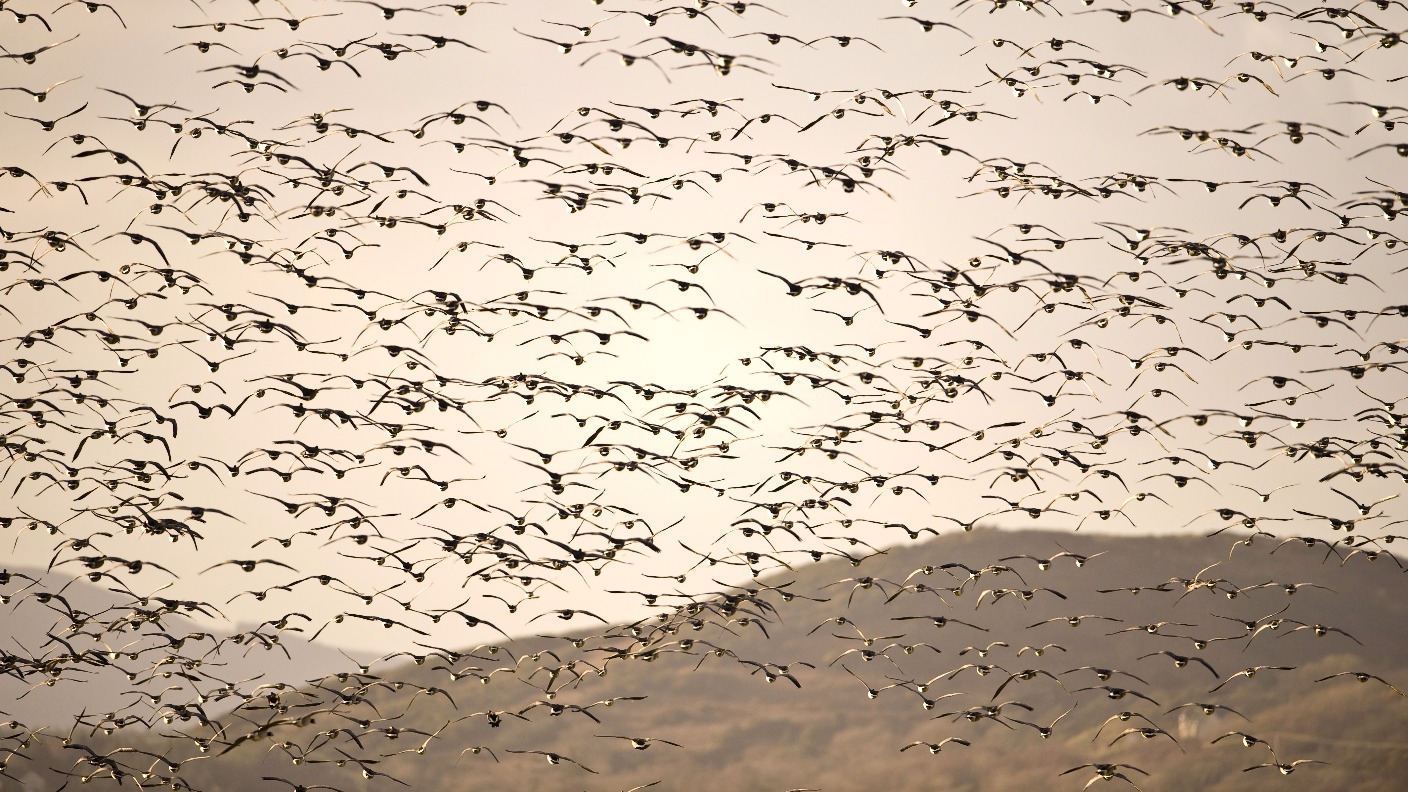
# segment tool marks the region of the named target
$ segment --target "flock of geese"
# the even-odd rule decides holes
[[[1248,750],[1245,773],[1313,776],[1326,761],[1259,737],[1241,691],[1302,669],[1272,661],[1230,670],[1208,647],[1304,630],[1347,652],[1361,637],[1298,615],[1297,606],[1372,563],[1399,570],[1408,438],[1403,215],[1407,214],[1408,5],[1378,0],[1339,7],[1216,0],[901,0],[894,2],[562,0],[554,3],[201,0],[172,3],[0,0],[0,539],[9,547],[1,576],[0,787],[391,789],[432,746],[593,784],[605,754],[691,750],[679,737],[626,734],[612,720],[646,696],[592,697],[598,678],[630,675],[633,661],[737,666],[737,685],[773,682],[803,698],[822,676],[859,681],[866,697],[918,696],[914,741],[880,750],[977,757],[989,728],[1061,739],[1072,711],[1119,706],[1094,734],[1089,764],[1051,768],[1051,783],[1169,788],[1137,766],[1142,751],[1190,752],[1171,714],[1180,710],[1237,720],[1210,745]],[[1210,566],[1169,581],[1123,569],[1131,585],[1100,594],[1164,599],[1168,621],[1145,625],[1061,608],[1067,594],[1028,582],[1051,568],[1110,560],[1064,550],[981,559],[932,558],[922,541],[940,534],[1035,526],[1068,531],[1207,534]],[[1204,675],[1206,695],[1176,707],[1132,671],[1064,664],[1047,640],[1066,625],[1089,641],[1142,640],[1141,658]],[[229,677],[235,658],[296,654],[310,643],[380,652],[377,660],[309,678]],[[1229,581],[1219,570],[1239,553],[1315,554],[1325,577],[1312,581]],[[738,641],[810,628],[830,653],[805,659],[742,656]],[[514,736],[520,724],[555,718],[596,738],[591,756]],[[1309,687],[1365,682],[1402,708],[1405,683],[1367,665],[1302,680]],[[784,582],[811,563],[842,562],[849,575],[812,591]],[[120,705],[57,711],[53,695],[122,688]],[[785,620],[792,602],[825,602],[837,615],[816,626]],[[989,613],[1031,607],[1021,635],[993,633]],[[887,625],[857,624],[845,614],[878,598],[894,615]],[[549,632],[555,650],[514,654],[510,637]],[[906,559],[907,578],[871,576],[878,556]],[[1060,694],[1050,708],[1014,698],[1036,688]],[[265,775],[242,777],[249,752],[267,753]],[[638,787],[693,787],[700,779],[646,778]],[[1228,616],[1231,601],[1255,603],[1260,619]],[[991,699],[950,688],[980,676]],[[465,745],[473,726],[491,728],[493,743]],[[399,677],[434,667],[434,686]]]

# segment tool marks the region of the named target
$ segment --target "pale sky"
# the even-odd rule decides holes
[[[1361,518],[1370,537],[1404,515],[1395,497],[1401,478],[1323,479],[1351,459],[1297,460],[1279,450],[1330,435],[1360,445],[1393,430],[1359,412],[1403,393],[1400,315],[1371,315],[1403,299],[1398,252],[1365,232],[1396,227],[1360,198],[1382,194],[1402,170],[1391,133],[1362,105],[1403,105],[1408,95],[1373,28],[1332,40],[1329,26],[1279,17],[1137,14],[1128,22],[1072,4],[949,9],[940,3],[771,2],[642,20],[646,4],[565,2],[400,9],[389,22],[373,3],[119,5],[124,22],[72,5],[45,15],[55,30],[0,17],[8,53],[50,50],[0,63],[0,84],[37,90],[66,79],[41,105],[19,90],[0,93],[0,110],[44,121],[84,108],[48,132],[32,119],[0,117],[3,163],[30,173],[0,181],[0,221],[15,259],[3,298],[6,347],[44,373],[5,388],[11,449],[52,455],[7,465],[12,566],[48,566],[60,540],[90,536],[102,555],[159,562],[177,574],[117,572],[132,590],[210,600],[236,623],[307,610],[314,629],[358,602],[305,584],[260,603],[238,593],[328,573],[362,594],[399,586],[364,611],[385,616],[465,606],[511,633],[537,632],[555,620],[528,621],[572,602],[614,620],[643,615],[639,596],[606,594],[684,571],[705,555],[784,551],[797,564],[848,535],[882,548],[910,542],[896,523],[948,532],[966,523],[1143,533],[1221,529],[1220,507],[1238,510],[1280,536],[1336,537],[1327,519]],[[412,424],[396,442],[448,443],[434,454],[391,455],[385,430],[298,416],[299,398],[277,376],[345,388],[355,377],[426,379],[401,362],[415,355],[449,381],[442,393],[465,406],[408,415],[383,402],[374,418]],[[466,567],[428,536],[492,532],[538,560],[611,548],[607,537],[641,537],[645,523],[664,532],[653,550],[540,574],[535,600],[513,614],[484,595],[523,598],[518,583],[464,584],[464,571],[496,567],[484,550]],[[210,508],[199,544],[113,530],[143,494],[162,498],[151,516],[191,521],[181,506]],[[755,504],[840,496],[849,501],[790,515],[817,534],[742,536],[731,522],[769,516]],[[117,465],[132,459],[158,460],[186,478],[93,490],[114,473],[84,467],[76,490],[50,484],[65,466]],[[494,396],[494,380],[520,374],[611,391],[610,398]],[[289,441],[368,454],[362,470],[290,473]],[[344,509],[290,516],[264,496],[304,504],[330,497],[357,500],[381,537],[358,547]],[[333,357],[296,351],[288,337],[221,316],[226,303],[250,305]],[[306,403],[366,415],[385,388],[323,392]],[[320,640],[371,651],[385,646],[379,626],[332,624]],[[131,310],[104,301],[159,289],[158,266],[188,271],[206,290],[161,289]],[[684,413],[730,407],[701,438],[676,439],[629,422],[685,428]],[[457,293],[478,330],[443,334],[435,292]],[[137,172],[99,149],[121,152],[182,195],[120,186],[112,176]],[[202,186],[229,194],[235,174],[257,200],[248,222]],[[307,162],[370,185],[321,194]],[[131,435],[78,441],[107,421],[163,437],[170,450]],[[234,405],[264,387],[238,414],[201,420],[186,400]],[[602,505],[593,523],[559,518],[548,501]],[[1187,245],[1214,247],[1237,274],[1219,280]],[[293,269],[387,295],[305,288]],[[447,644],[494,639],[488,627],[441,629]],[[1011,162],[1065,195],[1024,194]],[[853,359],[801,363],[777,350],[800,346]],[[181,466],[207,458],[242,465],[236,478]],[[783,391],[766,403],[725,397],[723,386]],[[1353,447],[1396,472],[1399,447]],[[1249,448],[1235,417],[1259,411],[1260,439]],[[689,391],[648,401],[618,381]],[[1080,291],[1052,294],[1051,271],[1081,277]],[[574,213],[556,191],[591,190],[587,208]],[[63,370],[115,370],[74,389]],[[143,405],[179,420],[179,436],[135,409]],[[139,130],[132,102],[112,92],[161,108]],[[556,498],[540,468],[541,463],[573,484]],[[1390,366],[1355,380],[1342,367],[1362,361]],[[788,452],[816,438],[838,458]],[[253,243],[249,263],[222,246],[233,237]],[[453,223],[455,209],[481,199],[483,215]],[[42,427],[19,401],[49,399]],[[217,360],[254,351],[211,374],[194,354]],[[1055,512],[1034,520],[993,497]],[[278,560],[246,575],[224,560]],[[785,472],[817,477],[770,494]],[[954,23],[928,33],[902,14]],[[26,516],[59,526],[57,534],[24,530]],[[1307,29],[1340,48],[1317,56]],[[18,341],[49,325],[54,345]],[[60,252],[40,237],[48,231],[76,243]],[[1150,416],[1131,437],[1123,410]],[[135,290],[82,273],[122,273]],[[947,397],[934,372],[963,377]],[[297,31],[258,16],[307,18]],[[240,333],[231,352],[206,332]],[[134,321],[179,324],[159,337]],[[685,494],[660,476],[704,482]],[[447,496],[469,502],[416,516]],[[510,514],[542,525],[516,535]],[[797,36],[771,47],[756,31]],[[1093,469],[1051,464],[1066,452]],[[1117,174],[1153,177],[1142,192]],[[1303,143],[1288,140],[1287,122],[1302,123]],[[414,349],[393,360],[374,343]],[[397,321],[382,331],[360,309]],[[275,299],[311,306],[291,317]],[[213,122],[260,142],[257,152]],[[862,483],[853,496],[822,482]],[[232,235],[189,244],[184,233]],[[96,410],[74,393],[112,399]],[[716,54],[671,52],[679,41]],[[266,82],[247,93],[225,79]],[[636,461],[660,474],[611,468]],[[1178,77],[1211,83],[1180,92]],[[1209,130],[1207,143],[1176,130]],[[807,375],[839,381],[812,389]]]

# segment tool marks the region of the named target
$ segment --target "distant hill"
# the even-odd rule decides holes
[[[659,780],[661,789],[858,789],[1078,790],[1094,775],[1090,768],[1058,775],[1083,763],[1108,762],[1137,766],[1123,772],[1143,790],[1400,789],[1408,768],[1408,699],[1375,679],[1360,685],[1351,675],[1315,682],[1338,672],[1363,671],[1408,689],[1408,601],[1401,596],[1405,579],[1394,558],[1326,558],[1326,548],[1255,540],[1251,547],[1195,537],[1138,537],[981,530],[950,535],[870,558],[858,566],[832,559],[757,581],[757,598],[701,600],[680,612],[667,584],[660,587],[661,618],[569,635],[455,649],[461,656],[432,655],[374,664],[362,674],[342,659],[303,677],[320,685],[256,698],[225,717],[209,757],[257,729],[220,758],[189,763],[180,774],[198,789],[237,790],[264,775],[349,789],[396,786],[358,778],[358,765],[419,786],[549,790],[626,789]],[[1265,745],[1243,746],[1241,736],[1210,742],[1233,730],[1270,742],[1281,762],[1315,758],[1285,777],[1273,767],[1243,770],[1273,760]],[[160,740],[128,731],[123,743],[199,757],[189,739]],[[73,764],[73,754],[41,742],[36,751],[63,769]],[[522,754],[509,751],[553,751],[597,772]],[[996,717],[941,715],[1006,702]],[[211,734],[197,723],[175,723],[159,733]],[[645,750],[606,735],[662,738]],[[1090,557],[1082,566],[1068,555],[1037,566],[1063,549]],[[692,591],[713,572],[705,566],[689,574]],[[957,737],[936,755],[914,741],[937,742]],[[1225,706],[1208,716],[1191,703]]]
[[[0,648],[37,657],[67,651],[49,636],[64,638],[75,650],[102,653],[110,666],[84,665],[85,675],[62,679],[52,686],[38,686],[0,675],[0,710],[29,725],[70,728],[73,716],[81,711],[106,712],[133,702],[127,671],[145,679],[160,656],[147,651],[134,658],[128,654],[162,641],[142,636],[162,632],[175,636],[202,632],[211,637],[190,640],[188,655],[205,655],[220,638],[250,631],[252,625],[230,624],[187,611],[162,616],[159,623],[144,622],[136,612],[143,610],[132,595],[74,578],[26,568],[8,568],[16,582],[3,590],[13,592],[4,631],[12,645]],[[259,677],[262,681],[295,683],[321,675],[324,669],[349,662],[335,647],[303,641],[297,632],[283,632],[276,647],[256,641],[226,643],[204,659],[201,671],[208,677],[233,681]],[[109,646],[89,636],[61,632],[71,622],[63,611],[65,604],[75,610],[102,615],[101,623],[117,623],[131,643]],[[42,592],[57,595],[46,605],[35,598]],[[154,610],[161,605],[153,598],[146,610]],[[24,575],[38,582],[27,589]]]

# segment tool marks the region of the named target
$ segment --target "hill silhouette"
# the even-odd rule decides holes
[[[166,723],[153,728],[178,743],[125,735],[128,744],[218,758],[189,764],[181,774],[199,789],[239,789],[244,778],[268,776],[352,790],[358,766],[415,785],[547,790],[624,789],[660,780],[669,789],[932,788],[987,790],[1081,787],[1095,772],[1079,765],[1100,762],[1134,765],[1122,771],[1142,789],[1280,789],[1287,779],[1274,767],[1254,767],[1274,760],[1266,744],[1243,745],[1242,733],[1269,743],[1281,764],[1308,758],[1329,764],[1299,765],[1295,774],[1319,788],[1396,789],[1408,767],[1408,700],[1388,686],[1408,679],[1408,604],[1395,595],[1403,573],[1391,558],[1348,560],[1299,542],[1234,544],[1195,537],[1131,537],[979,529],[889,550],[857,565],[831,559],[662,611],[661,618],[559,636],[394,655],[359,669],[343,664],[284,692],[241,685],[217,719],[241,735],[261,723],[264,731],[230,745],[216,735],[208,754],[198,754]],[[305,763],[300,758],[331,739],[346,753],[340,769],[325,748]],[[565,758],[557,764],[514,750],[549,750]],[[64,770],[75,757],[39,745]],[[688,575],[693,590],[712,572],[706,564]],[[1350,670],[1378,676],[1362,685],[1351,675],[1315,681]],[[644,750],[622,737],[657,738]],[[1001,705],[994,718],[974,708]]]

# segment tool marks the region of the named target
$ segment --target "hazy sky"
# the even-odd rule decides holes
[[[1101,6],[808,2],[656,9],[652,4],[565,2],[385,10],[367,2],[116,4],[119,13],[30,4],[53,28],[0,15],[6,52],[37,56],[0,61],[0,85],[37,90],[66,79],[42,104],[20,91],[0,92],[2,163],[22,171],[0,182],[10,277],[3,298],[12,372],[30,360],[24,382],[5,387],[13,567],[96,554],[56,543],[91,536],[100,555],[159,562],[174,573],[99,565],[133,590],[209,600],[237,623],[306,610],[310,633],[345,609],[400,618],[458,606],[515,633],[564,626],[542,614],[574,604],[612,619],[640,616],[639,596],[606,594],[685,572],[707,555],[732,562],[709,578],[748,578],[745,552],[769,553],[753,569],[808,562],[807,551],[854,552],[909,543],[908,531],[974,523],[1142,533],[1215,530],[1247,518],[1279,536],[1335,537],[1328,518],[1362,520],[1361,535],[1379,536],[1401,515],[1400,492],[1398,429],[1364,410],[1399,399],[1401,314],[1375,315],[1403,295],[1392,222],[1372,202],[1397,185],[1400,140],[1363,105],[1402,105],[1407,95],[1381,34],[1402,27],[1402,9],[1357,11],[1383,23],[1210,12],[1135,13],[1127,23]],[[434,537],[484,532],[515,543],[525,559],[578,559],[556,570],[530,564],[532,582],[465,580],[466,571],[514,575],[486,548],[463,563]],[[398,587],[368,607],[309,582],[259,601],[239,594],[324,573],[362,594]],[[320,641],[379,651],[385,631],[353,622],[329,626]],[[182,520],[202,534],[200,544],[117,528],[149,516]],[[789,531],[744,535],[735,520],[775,521],[761,504],[779,503]],[[370,523],[336,526],[355,512],[281,507],[348,498]],[[492,640],[491,629],[440,626],[437,641]],[[159,462],[180,478],[137,481],[134,459]],[[1381,462],[1389,478],[1328,477],[1357,463]],[[440,292],[457,295],[465,323],[451,336]],[[1325,436],[1337,453],[1316,461],[1296,449]],[[120,184],[140,171],[181,191]],[[586,504],[587,520],[559,518],[554,504]],[[327,390],[305,401],[280,375]],[[218,402],[243,409],[201,420],[196,410]],[[325,406],[345,412],[347,423],[299,413]],[[274,559],[248,575],[221,561]],[[64,371],[110,371],[75,388]],[[1079,278],[1075,291],[1052,292],[1058,272]],[[239,189],[251,199],[245,221],[229,199]],[[672,390],[648,400],[625,382]],[[725,388],[779,391],[765,402]],[[808,362],[780,351],[803,346],[821,356]],[[927,32],[907,15],[953,23]],[[570,485],[558,496],[539,464]],[[1356,380],[1347,365],[1384,364]],[[447,445],[392,454],[421,440]],[[165,286],[157,267],[185,271]]]

